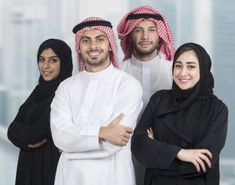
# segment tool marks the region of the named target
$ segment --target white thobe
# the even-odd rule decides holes
[[[117,69],[111,65],[103,71],[95,73],[90,73],[86,71],[79,73],[74,76],[67,79],[61,83],[57,90],[51,106],[51,127],[52,135],[55,145],[63,151],[58,164],[55,181],[55,185],[135,185],[135,180],[130,148],[130,141],[126,146],[122,147],[111,144],[106,141],[99,142],[99,133],[100,127],[108,125],[113,119],[121,113],[124,113],[124,117],[120,124],[130,127],[134,129],[138,115],[142,107],[142,89],[140,83],[130,75],[122,71]]]
[[[150,98],[156,91],[164,89],[171,89],[172,85],[172,62],[167,60],[166,59],[165,54],[161,52],[159,52],[159,54],[153,59],[149,61],[141,61],[132,55],[132,57],[122,63],[121,69],[135,77],[137,79],[138,79],[141,84],[143,88],[143,102],[144,104],[143,109],[145,108]]]
[[[149,101],[150,98],[156,91],[164,89],[171,89],[173,80],[172,77],[172,62],[167,60],[166,59],[165,54],[161,52],[159,52],[157,56],[151,60],[149,61],[141,61],[137,59],[134,55],[129,59],[128,59],[123,62],[122,61],[121,69],[135,77],[141,84],[143,89],[143,108],[139,116],[139,120],[141,116],[141,115]],[[134,158],[134,162],[137,184],[138,185],[142,185],[144,182],[144,166],[141,164]]]

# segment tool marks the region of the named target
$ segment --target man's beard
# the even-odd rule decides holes
[[[109,57],[108,52],[107,54],[103,56],[103,57],[98,60],[96,59],[91,59],[87,58],[87,59],[83,61],[91,66],[94,66],[95,67],[99,66],[103,64],[107,61]]]
[[[104,53],[104,55],[98,60],[94,58],[94,59],[87,57],[84,58],[82,55],[82,57],[85,63],[89,64],[91,66],[95,66],[95,67],[99,66],[103,64],[107,61],[109,57],[109,53],[107,52],[108,53]]]
[[[103,58],[101,58],[101,59],[97,61],[91,60],[87,59],[89,60],[85,60],[85,64],[86,63],[92,66],[98,66],[103,64],[103,62],[104,64],[106,60]]]
[[[142,49],[136,46],[137,45],[133,46],[133,47],[135,54],[139,56],[144,56],[142,57],[150,55],[153,53],[157,50],[158,50],[158,44],[153,44],[155,45],[151,45],[153,46],[151,47],[147,50]]]

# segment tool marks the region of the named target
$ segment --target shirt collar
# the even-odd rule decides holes
[[[115,69],[112,64],[112,62],[108,67],[101,71],[97,72],[89,72],[85,70],[82,72],[87,79],[92,80],[101,80],[106,78],[112,75],[112,74]]]
[[[159,52],[157,56],[152,59],[148,61],[142,61],[138,59],[132,54],[131,58],[130,60],[133,65],[145,67],[150,67],[155,64],[155,62],[159,61],[160,60],[165,57],[164,53],[160,52]]]

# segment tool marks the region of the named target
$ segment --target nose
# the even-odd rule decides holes
[[[97,49],[97,42],[94,40],[90,42],[90,48],[94,50],[95,49]]]
[[[181,72],[180,70],[180,75],[183,76],[185,76],[187,73],[187,68],[186,67],[182,67]]]
[[[143,30],[142,37],[142,38],[146,40],[147,38],[148,40],[148,31],[147,30]]]
[[[50,67],[50,63],[49,60],[45,60],[43,63],[43,68],[45,68],[45,69]]]

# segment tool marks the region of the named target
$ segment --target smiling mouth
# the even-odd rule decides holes
[[[142,45],[140,46],[145,45],[151,45],[153,43],[149,42],[139,42],[139,45]]]
[[[101,53],[99,52],[89,52],[88,54],[91,56],[99,55]]]
[[[44,70],[43,75],[47,76],[51,74],[51,72],[45,71]]]
[[[179,80],[181,84],[185,84],[189,82],[189,79],[181,79]]]

